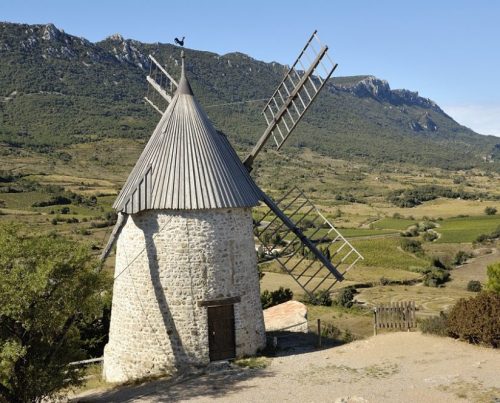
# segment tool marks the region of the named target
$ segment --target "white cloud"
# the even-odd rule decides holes
[[[478,133],[488,135],[494,135],[500,137],[500,105],[490,104],[485,104],[481,105],[450,105],[443,107],[444,111],[462,125],[466,126]]]

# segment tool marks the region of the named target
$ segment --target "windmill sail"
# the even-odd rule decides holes
[[[172,100],[173,95],[178,84],[152,55],[148,55],[151,61],[149,74],[146,78],[148,85],[148,92],[144,99],[149,105],[153,107],[156,111],[162,115]]]
[[[320,290],[329,291],[359,260],[364,259],[361,255],[318,210],[302,191],[295,187],[276,203],[269,196],[265,196],[264,201],[270,209],[259,219],[254,228],[255,234],[263,245],[268,256],[274,256],[280,267],[294,279],[310,297],[314,299],[314,293]]]
[[[330,290],[337,281],[342,281],[344,274],[356,264],[362,257],[356,249],[341,235],[300,190],[294,188],[278,202],[273,201],[270,197],[264,194],[262,200],[268,207],[267,214],[255,225],[255,233],[269,254],[276,256],[276,260],[284,271],[292,276],[307,294],[314,299],[314,293],[320,289]],[[254,160],[271,136],[278,150],[282,147],[329,79],[337,66],[328,55],[328,47],[321,44],[316,30],[311,36],[295,61],[267,103],[263,111],[267,126],[259,140],[244,161],[246,168],[251,171]],[[315,238],[319,233],[321,238]]]
[[[328,46],[321,44],[316,31],[314,31],[301,52],[267,103],[262,112],[267,124],[267,128],[251,152],[246,158],[244,162],[247,169],[251,170],[254,159],[271,136],[279,150],[300,121],[330,77],[337,66],[328,55]]]

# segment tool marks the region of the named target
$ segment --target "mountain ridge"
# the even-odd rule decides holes
[[[165,65],[170,73],[177,77],[180,69],[180,48],[170,44],[144,43],[115,34],[95,43],[66,33],[51,24],[30,25],[26,24],[0,23],[0,98],[0,141],[14,146],[41,147],[59,146],[110,137],[148,138],[158,117],[143,104],[142,98],[146,92],[145,73],[149,71],[149,53]],[[433,101],[407,89],[391,89],[387,81],[367,75],[332,78],[295,133],[287,149],[307,147],[333,158],[360,158],[376,162],[406,162],[451,168],[498,167],[498,138],[480,135],[458,124]],[[266,63],[239,52],[220,55],[212,52],[186,49],[188,74],[196,95],[204,106],[269,98],[288,67],[275,62]],[[219,129],[227,133],[238,148],[252,145],[264,128],[264,122],[259,114],[261,105],[251,103],[209,109],[211,118]]]

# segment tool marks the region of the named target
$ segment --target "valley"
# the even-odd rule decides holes
[[[258,185],[276,200],[297,185],[364,257],[333,289],[335,295],[348,285],[357,288],[355,309],[310,306],[310,319],[320,318],[359,338],[371,334],[371,307],[381,302],[415,300],[421,317],[435,315],[463,297],[475,295],[466,289],[469,280],[485,281],[486,265],[498,260],[500,214],[486,214],[487,209],[500,209],[500,142],[495,136],[482,136],[452,120],[435,102],[406,89],[394,90],[382,79],[367,75],[333,78],[280,153],[268,146],[255,162],[252,174]],[[143,103],[149,66],[148,53],[156,56],[174,76],[180,72],[179,48],[168,44],[148,44],[115,35],[95,43],[62,32],[52,25],[0,24],[0,223],[19,225],[22,230],[49,236],[63,235],[85,244],[97,257],[107,241],[116,219],[112,204],[153,130],[159,116]],[[188,74],[197,97],[218,130],[224,133],[243,159],[264,129],[260,99],[267,99],[287,69],[283,64],[262,62],[240,53],[221,54],[186,49]],[[299,301],[304,298],[303,292],[273,259],[262,264],[261,290],[289,287]],[[451,280],[435,287],[424,285],[424,276],[438,261],[449,271]],[[421,248],[415,252],[404,249],[409,240]],[[105,270],[113,272],[114,254],[105,263]],[[454,262],[460,250],[468,256],[465,262]],[[265,209],[262,205],[253,210],[257,221]]]
[[[437,314],[461,298],[473,296],[466,288],[468,280],[485,281],[486,265],[499,260],[497,241],[473,244],[479,235],[490,233],[500,226],[500,215],[484,215],[485,207],[499,207],[500,190],[498,174],[475,169],[468,171],[451,171],[438,168],[425,168],[404,164],[373,167],[369,164],[331,159],[307,149],[292,154],[280,155],[272,151],[267,152],[254,173],[259,184],[277,198],[290,186],[298,186],[365,258],[346,274],[346,280],[333,286],[334,293],[347,286],[355,286],[358,291],[356,302],[369,311],[310,306],[310,319],[319,317],[326,323],[331,323],[343,330],[347,329],[357,337],[366,337],[372,333],[372,318],[369,308],[381,302],[413,300],[417,303],[419,317]],[[6,147],[0,159],[4,177],[0,185],[0,222],[21,224],[33,232],[61,234],[87,244],[98,255],[106,243],[113,225],[111,205],[145,142],[125,139],[74,145],[55,150],[72,156],[69,162],[29,150],[16,153]],[[438,198],[411,208],[396,207],[386,199],[393,190],[425,185],[435,185],[453,188],[465,188],[468,192],[488,195],[487,199],[473,200]],[[451,267],[457,251],[464,251],[475,256],[466,263],[451,270],[451,280],[440,287],[425,287],[422,282],[422,271],[431,265],[431,260],[436,257]],[[292,290],[296,299],[304,299],[303,290],[272,261],[260,264],[264,274],[260,289],[276,290],[281,286]],[[415,225],[427,221],[435,223],[433,230],[440,236],[431,242],[423,240],[421,232],[412,238],[422,241],[423,253],[418,255],[401,250],[401,233]],[[68,193],[82,196],[82,201],[38,207],[32,205]],[[113,271],[114,254],[105,263],[106,270]],[[14,175],[13,181],[6,180],[5,171]],[[254,210],[257,217],[262,206]],[[329,280],[323,286],[332,284]]]

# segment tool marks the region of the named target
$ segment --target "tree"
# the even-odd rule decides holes
[[[3,225],[0,229],[0,396],[11,402],[34,402],[55,394],[59,389],[78,383],[81,377],[81,368],[66,365],[70,362],[85,358],[77,325],[83,321],[91,322],[102,313],[103,300],[110,283],[106,276],[96,270],[97,263],[89,254],[88,248],[59,236],[26,236],[22,228]]]
[[[341,289],[338,295],[336,300],[336,304],[344,307],[349,308],[353,306],[354,301],[354,297],[356,293],[356,290],[352,287],[347,287],[342,289]]]
[[[486,284],[486,289],[493,292],[500,293],[500,262],[495,262],[497,263],[492,264],[487,267],[487,272],[488,280]]]
[[[495,207],[487,206],[484,210],[485,214],[488,215],[495,215],[497,213],[497,209]]]

